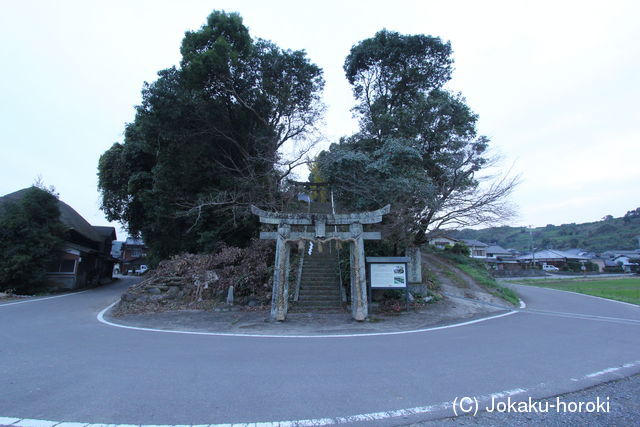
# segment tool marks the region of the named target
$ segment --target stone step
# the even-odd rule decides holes
[[[333,277],[334,278],[323,278],[303,279],[301,282],[301,287],[306,287],[310,286],[314,287],[321,286],[332,286],[337,287],[339,286],[339,282],[337,278]]]
[[[299,294],[301,296],[306,296],[310,297],[319,296],[338,296],[340,295],[336,288],[332,289],[328,289],[308,290],[301,290]]]
[[[301,289],[299,295],[304,295],[312,297],[315,296],[324,296],[328,295],[333,296],[339,296],[340,294],[337,288],[333,287],[332,288],[316,289]]]
[[[313,312],[334,313],[340,313],[345,311],[342,305],[326,306],[300,305],[302,306],[297,306],[294,312]]]
[[[342,304],[340,300],[324,301],[304,301],[300,300],[295,304],[299,307],[306,307],[319,308],[323,307],[330,308],[341,307]]]
[[[308,299],[318,297],[326,297],[339,298],[340,296],[339,292],[335,290],[327,290],[316,292],[304,292],[301,290],[299,294],[299,297],[305,297],[305,299]]]
[[[336,302],[340,302],[341,298],[340,297],[335,295],[329,296],[320,297],[316,296],[312,297],[306,297],[303,295],[301,295],[298,300],[298,302],[311,303],[319,303]]]
[[[307,263],[305,262],[303,266],[303,270],[329,270],[336,271],[337,269],[337,263],[333,262],[325,264],[313,264]]]
[[[298,302],[307,303],[319,303],[323,304],[328,303],[338,303],[342,300],[340,298],[335,296],[325,297],[321,297],[305,298],[301,295],[298,301]]]
[[[337,269],[337,262],[335,261],[325,262],[327,263],[321,262],[308,262],[305,260],[303,267],[303,269],[310,269],[314,270],[321,269],[329,269],[327,268]]]
[[[333,289],[338,290],[339,286],[337,282],[321,282],[311,283],[307,282],[303,284],[302,284],[300,288],[301,292],[303,290],[320,290]]]
[[[305,255],[305,261],[308,260],[324,260],[331,259],[335,260],[339,257],[336,251],[331,252],[324,250],[323,253],[319,253],[314,247],[314,251],[310,256],[308,253],[308,249],[306,254]]]
[[[327,273],[315,273],[317,274],[309,273],[307,271],[306,275],[304,272],[302,275],[302,279],[303,281],[308,278],[311,279],[331,279],[338,280],[338,275],[334,273],[335,274]]]
[[[311,274],[313,273],[306,273],[308,274],[303,273],[302,275],[302,279],[303,281],[308,278],[309,279],[332,279],[337,281],[339,277],[337,274],[323,273]]]
[[[314,282],[312,283],[325,282],[337,283],[339,282],[339,278],[335,276],[303,276],[301,281],[304,285],[304,283],[309,283]]]
[[[300,289],[303,290],[312,290],[333,289],[338,290],[340,285],[336,282],[318,282],[314,283],[308,282],[303,282],[301,285]]]
[[[321,274],[326,274],[337,275],[338,273],[336,269],[332,268],[303,268],[303,274],[314,274],[312,275]]]
[[[310,267],[316,267],[318,268],[330,266],[336,266],[337,264],[337,260],[333,259],[327,260],[326,261],[322,260],[313,260],[305,259],[304,262],[304,266],[305,268]]]
[[[319,286],[328,285],[337,286],[340,282],[337,277],[316,277],[304,279],[300,282],[302,287],[307,286]]]
[[[330,298],[334,298],[339,299],[341,294],[335,290],[326,291],[320,292],[313,292],[315,293],[303,292],[302,289],[299,294],[299,298],[308,300],[316,298],[323,299]]]
[[[299,295],[304,295],[312,297],[313,296],[323,296],[327,295],[334,296],[339,296],[340,294],[337,288],[335,287],[331,287],[333,288],[313,289],[301,289]]]
[[[344,307],[341,305],[339,306],[324,307],[304,306],[293,306],[290,312],[299,312],[297,313],[306,312],[310,312],[333,313],[344,313],[345,311]]]
[[[302,276],[303,280],[306,278],[332,278],[337,279],[339,274],[335,273],[319,273],[303,272]]]

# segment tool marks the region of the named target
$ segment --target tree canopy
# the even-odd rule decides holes
[[[32,292],[47,288],[46,276],[47,266],[56,259],[64,228],[59,219],[60,215],[57,197],[53,194],[43,189],[33,186],[21,192],[20,197],[14,200],[2,198],[0,205],[0,289],[12,289],[18,292]]]
[[[160,71],[155,83],[145,83],[134,121],[126,125],[123,143],[116,143],[100,157],[98,171],[103,208],[109,220],[119,220],[131,234],[142,234],[155,257],[160,258],[182,251],[206,251],[219,241],[243,245],[257,227],[247,208],[251,203],[276,207],[284,180],[301,158],[323,112],[320,96],[324,83],[321,69],[309,61],[304,51],[285,50],[266,40],[252,38],[238,14],[215,11],[198,31],[187,31],[181,45],[181,65]],[[287,157],[282,154],[286,145],[290,145],[287,151],[296,154]]]
[[[511,214],[505,199],[517,181],[513,179],[499,180],[482,187],[477,172],[492,164],[492,158],[487,154],[489,139],[476,133],[477,115],[471,111],[462,95],[443,89],[452,73],[451,46],[438,38],[424,35],[406,35],[384,30],[352,47],[343,67],[357,102],[354,112],[360,123],[360,132],[342,139],[318,156],[319,174],[332,184],[338,198],[347,209],[373,209],[390,202],[395,212],[389,228],[395,239],[410,243],[423,243],[426,232],[445,226],[473,225],[502,218]]]

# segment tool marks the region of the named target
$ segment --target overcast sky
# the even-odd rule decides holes
[[[253,37],[268,38],[283,48],[305,49],[311,60],[325,70],[326,144],[356,129],[350,111],[354,101],[341,66],[352,45],[384,28],[407,34],[424,33],[450,41],[454,50],[455,70],[450,88],[463,93],[472,109],[479,115],[479,131],[491,138],[491,145],[503,158],[503,166],[521,174],[523,181],[512,197],[520,215],[510,225],[545,225],[598,220],[608,214],[619,216],[640,206],[640,108],[640,7],[633,1],[584,2],[552,1],[518,2],[464,1],[312,1],[55,1],[29,2],[4,2],[0,19],[0,57],[2,61],[0,85],[0,123],[1,141],[0,196],[31,185],[38,176],[58,190],[60,197],[96,226],[108,223],[99,209],[96,172],[99,155],[123,137],[124,124],[133,120],[143,81],[154,81],[157,71],[179,63],[179,45],[186,30],[199,28],[213,9],[240,12]]]

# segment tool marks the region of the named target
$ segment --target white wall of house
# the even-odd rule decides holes
[[[447,246],[452,246],[459,242],[456,240],[445,237],[436,237],[438,238],[433,238],[428,241],[429,244],[435,246],[440,249],[444,249]]]

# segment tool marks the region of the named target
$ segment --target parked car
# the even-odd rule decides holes
[[[559,268],[555,266],[546,264],[543,264],[542,266],[542,270],[544,271],[551,272],[555,272],[559,271]]]
[[[145,273],[148,269],[147,265],[141,265],[133,272],[137,275],[141,275]]]

